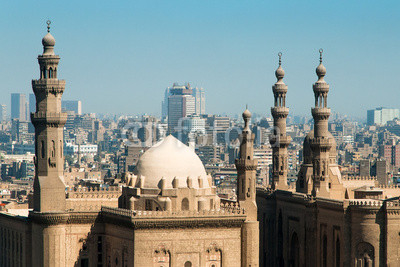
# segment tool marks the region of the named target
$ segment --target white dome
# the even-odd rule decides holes
[[[133,173],[140,179],[140,177],[144,176],[144,188],[161,188],[160,182],[162,178],[164,178],[165,184],[165,188],[172,188],[172,183],[175,177],[178,181],[178,187],[187,187],[186,181],[188,177],[192,178],[192,187],[198,189],[199,185],[198,179],[201,178],[204,182],[204,187],[209,187],[207,179],[207,175],[204,167],[200,159],[193,150],[171,135],[169,135],[163,140],[156,144],[141,156]]]

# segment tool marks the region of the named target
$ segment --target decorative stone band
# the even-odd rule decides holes
[[[98,217],[98,212],[53,212],[45,213],[30,211],[29,217],[33,222],[45,225],[71,224],[93,224]]]
[[[235,164],[238,171],[240,170],[251,171],[255,171],[257,168],[257,162],[256,160],[240,159],[236,159]]]
[[[286,136],[270,135],[269,138],[270,144],[273,145],[279,144],[279,147],[282,148],[289,146],[290,142],[291,142],[291,138],[290,136]],[[275,147],[274,145],[273,149]]]
[[[313,86],[314,93],[315,92],[321,92],[325,93],[329,92],[329,84],[325,83],[315,83]]]
[[[280,94],[281,93],[287,93],[288,89],[288,86],[286,84],[282,83],[277,83],[273,85],[272,88],[274,94],[276,93]]]
[[[67,120],[67,113],[57,112],[50,112],[38,111],[40,112],[31,113],[31,119],[32,123],[36,126],[37,125],[44,124],[50,126],[55,126],[53,127],[61,126],[65,125],[65,124]]]
[[[136,229],[163,228],[185,228],[222,227],[241,227],[246,218],[246,216],[243,211],[238,214],[223,210],[214,210],[197,212],[195,211],[181,211],[177,212],[165,211],[132,211],[123,209],[106,207],[102,207],[101,214],[102,219],[105,223],[108,222],[116,223],[128,227],[132,227]]]
[[[311,109],[314,120],[328,120],[331,112],[330,108],[315,107]]]
[[[289,108],[285,107],[272,107],[271,109],[271,113],[274,118],[277,119],[281,118],[283,119],[287,117],[289,113]]]

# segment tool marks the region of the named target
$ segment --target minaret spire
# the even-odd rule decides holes
[[[254,157],[254,147],[253,149],[255,135],[251,132],[250,127],[251,113],[247,108],[243,113],[243,117],[245,125],[241,135],[240,153],[238,159],[236,159],[235,163],[237,171],[237,199],[241,208],[245,209],[246,215],[246,220],[242,227],[242,262],[241,266],[258,266],[259,262],[259,224],[257,220],[256,188],[256,177],[257,161]]]
[[[43,48],[43,54],[38,56],[38,60],[40,67],[40,76],[38,80],[32,80],[32,85],[33,91],[36,97],[36,112],[31,113],[31,120],[35,128],[35,168],[34,191],[34,212],[64,212],[66,207],[65,200],[65,187],[63,175],[64,168],[63,145],[63,128],[67,118],[67,114],[61,112],[61,97],[65,88],[65,80],[57,80],[57,70],[60,57],[54,54],[55,39],[50,33],[50,21],[47,21],[47,26],[48,32],[42,40]]]
[[[312,110],[312,115],[314,119],[314,138],[312,139],[310,144],[313,155],[312,161],[313,167],[313,187],[312,194],[315,196],[329,197],[329,153],[332,144],[332,140],[330,140],[328,129],[328,121],[330,114],[330,108],[327,107],[327,100],[329,89],[329,85],[325,82],[324,77],[326,74],[326,69],[322,62],[322,56],[323,50],[319,49],[320,57],[320,63],[316,69],[316,73],[318,77],[318,81],[313,85],[313,89],[315,98],[315,106]]]
[[[273,153],[272,188],[284,190],[288,188],[287,181],[288,162],[287,148],[291,140],[290,136],[286,136],[286,121],[289,111],[289,110],[286,106],[286,95],[288,87],[283,81],[285,73],[282,67],[282,53],[278,52],[279,64],[278,68],[275,72],[277,82],[271,87],[274,95],[274,107],[271,108],[271,113],[274,119],[274,126],[273,133],[270,137],[270,143],[272,147]]]

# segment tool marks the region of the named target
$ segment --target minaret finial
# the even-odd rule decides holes
[[[323,49],[321,48],[319,49],[320,57],[320,63],[322,63],[322,59]]]
[[[48,19],[46,23],[47,25],[47,32],[50,32],[50,27],[51,21],[49,20]]]
[[[281,66],[281,62],[282,52],[280,52],[278,53],[279,61],[279,66]]]

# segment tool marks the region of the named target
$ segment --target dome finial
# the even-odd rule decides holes
[[[47,25],[47,32],[50,32],[50,27],[51,21],[49,20],[48,19],[46,23]]]
[[[281,62],[282,52],[280,52],[278,53],[279,61],[279,66],[281,66]]]
[[[320,57],[320,63],[322,63],[322,59],[323,49],[321,48],[319,49]]]
[[[283,83],[282,79],[284,78],[285,73],[281,65],[282,52],[280,52],[278,53],[279,61],[279,65],[276,71],[275,70],[275,75],[278,81],[276,82],[279,83]]]
[[[322,63],[322,59],[323,49],[321,49],[323,48],[319,49],[320,57],[320,63],[316,69],[316,73],[319,78],[319,81],[323,81],[323,79],[326,74],[326,69]]]

